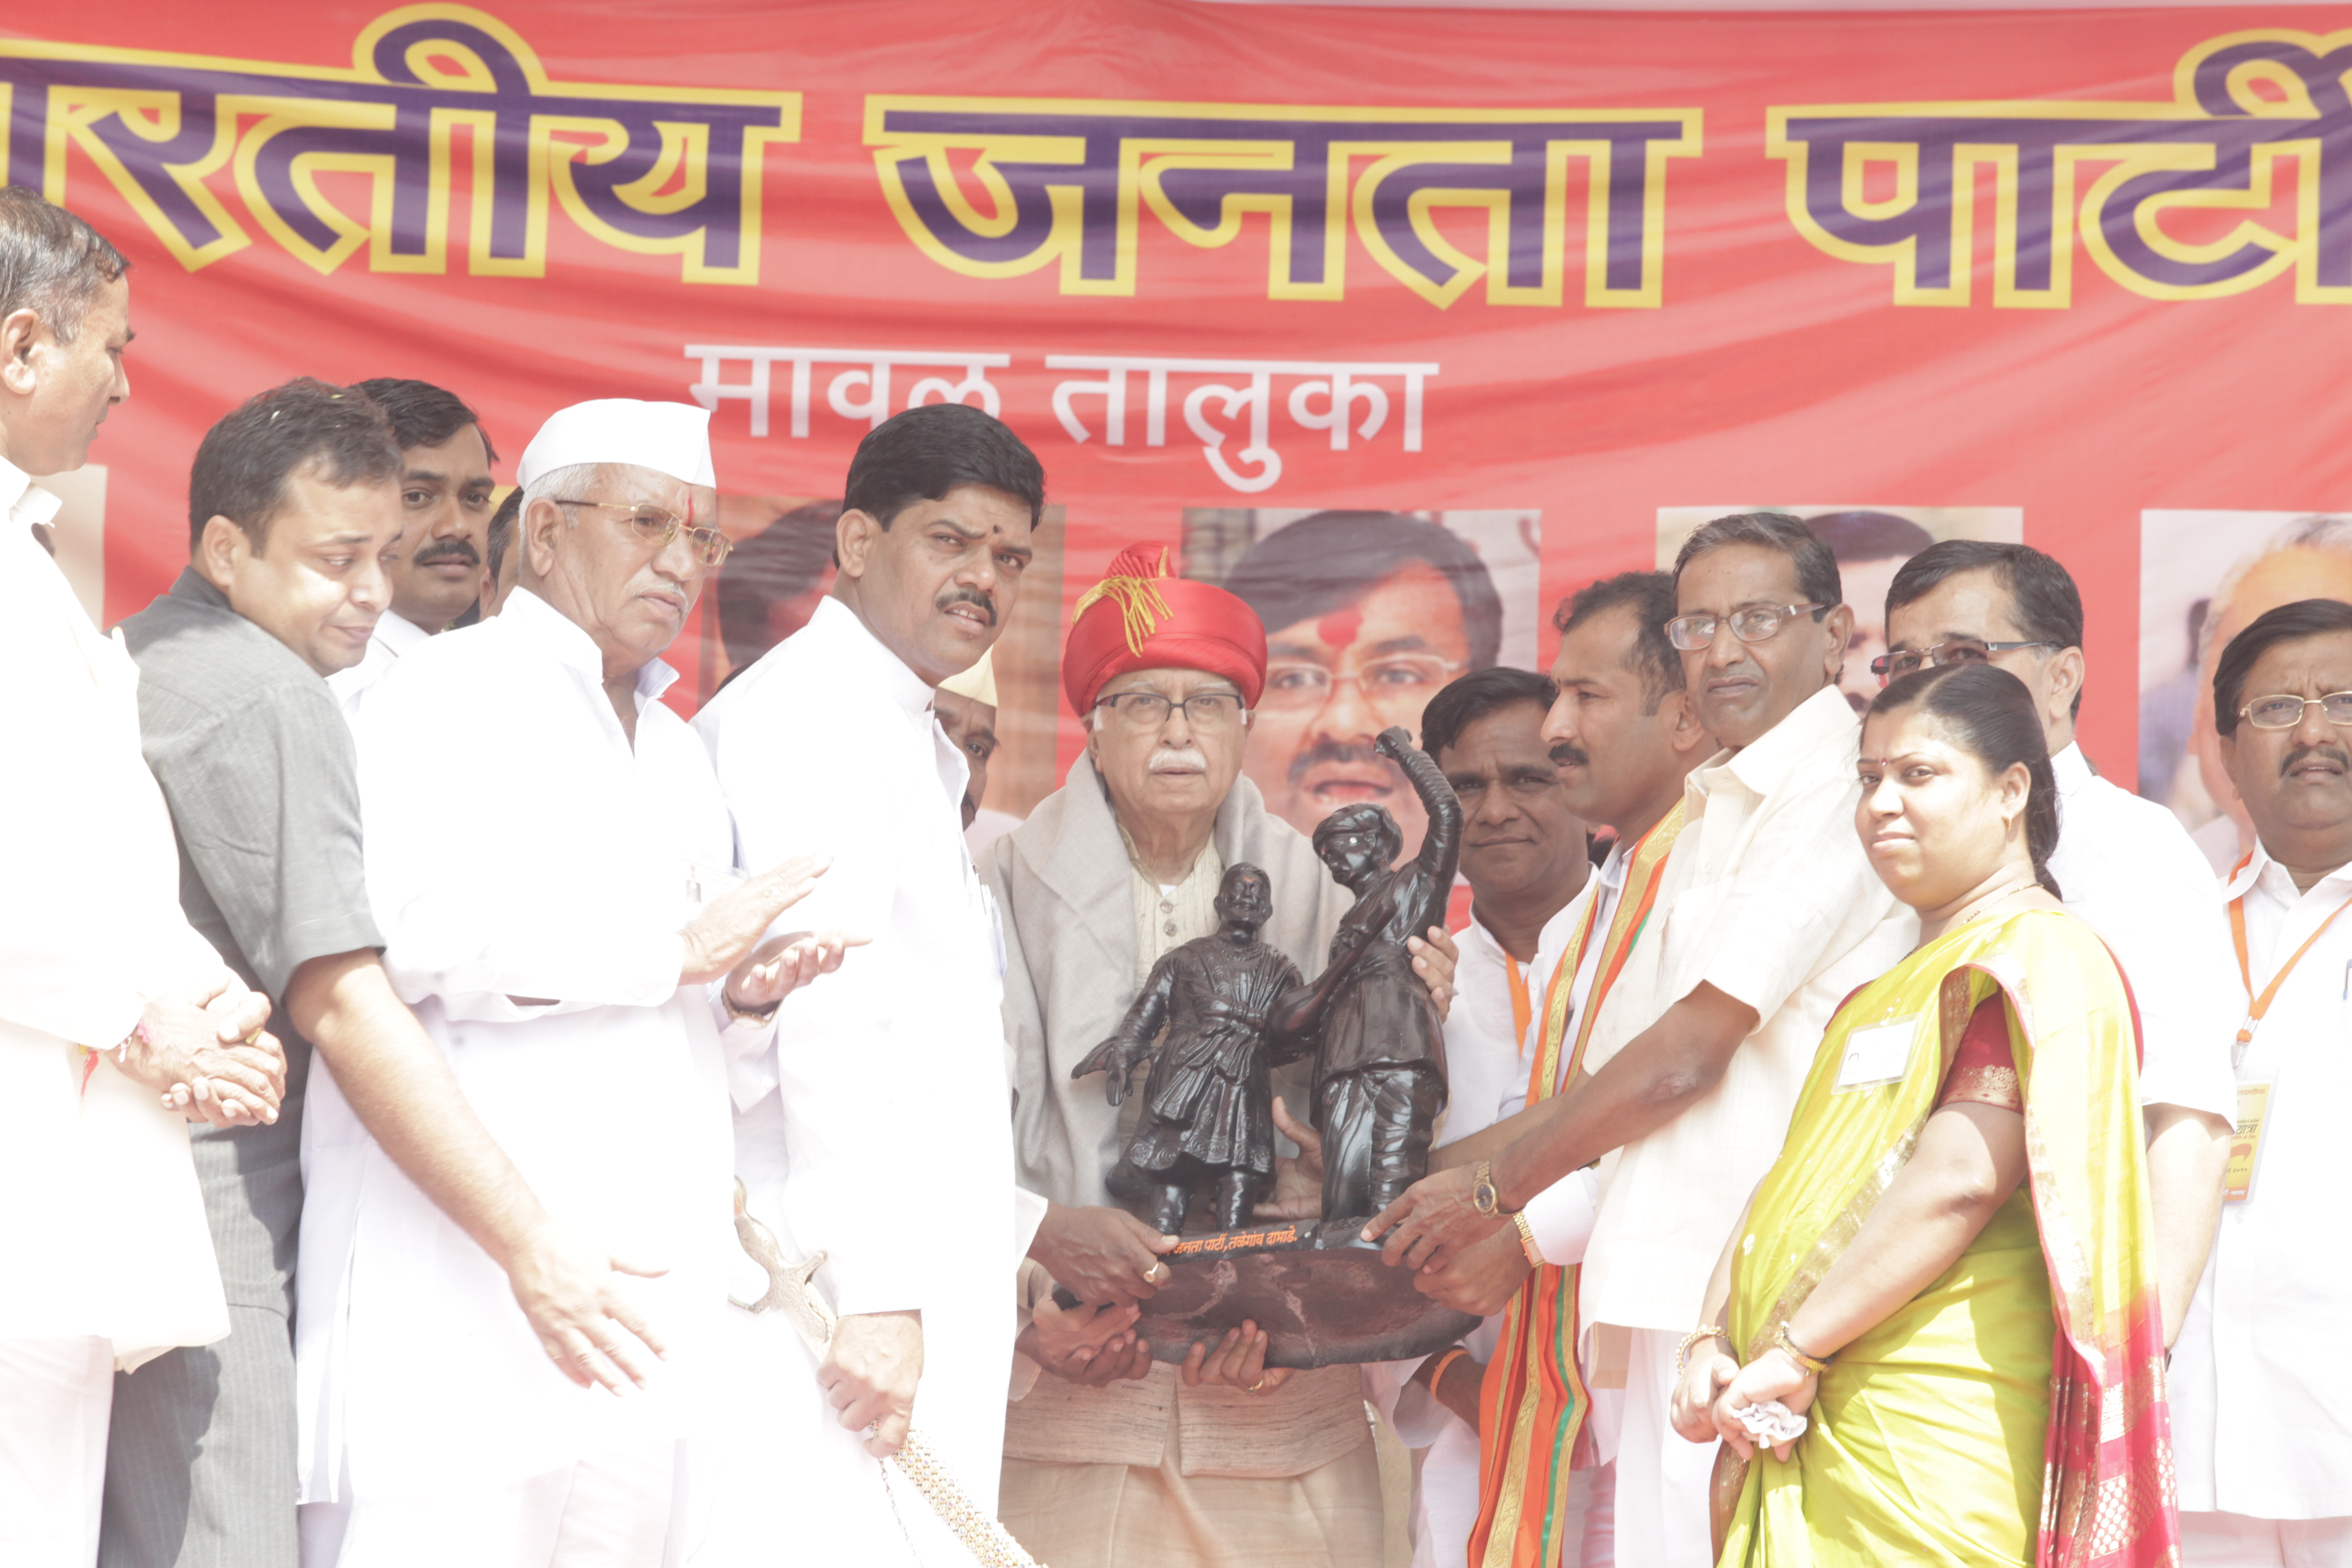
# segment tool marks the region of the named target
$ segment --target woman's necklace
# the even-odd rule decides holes
[[[2010,900],[2030,892],[2041,890],[2039,880],[2033,880],[2004,889],[1987,895],[1944,925],[1946,931],[1973,921],[1990,913]]]

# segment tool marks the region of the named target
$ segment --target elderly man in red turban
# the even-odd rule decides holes
[[[1224,868],[1246,861],[1270,875],[1275,912],[1258,934],[1313,976],[1352,897],[1328,875],[1305,836],[1271,813],[1241,770],[1251,717],[1265,679],[1265,632],[1249,606],[1220,587],[1166,575],[1165,550],[1133,547],[1076,603],[1063,659],[1064,692],[1087,729],[1087,749],[1062,787],[979,858],[1003,911],[1007,954],[1004,1006],[1019,1182],[1039,1221],[1024,1291],[1038,1302],[1056,1281],[1107,1313],[1123,1313],[1170,1277],[1159,1256],[1174,1243],[1114,1205],[1104,1186],[1135,1118],[1107,1103],[1100,1078],[1073,1081],[1071,1068],[1115,1028],[1160,956],[1218,928],[1213,903]],[[1148,1346],[1117,1336],[1098,1353],[1044,1366],[1024,1359],[1007,1420],[1001,1516],[1033,1555],[1059,1568],[1362,1564],[1381,1560],[1381,1490],[1356,1368],[1265,1369],[1263,1333],[1192,1350],[1181,1366],[1152,1362]],[[1444,1003],[1452,972],[1452,948],[1442,941],[1415,964]],[[1276,1075],[1276,1094],[1303,1106],[1304,1065]]]

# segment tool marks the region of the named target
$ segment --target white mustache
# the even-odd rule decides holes
[[[1207,768],[1205,755],[1195,746],[1172,747],[1162,746],[1154,750],[1148,760],[1147,771],[1153,773],[1173,769],[1185,769],[1205,772]]]

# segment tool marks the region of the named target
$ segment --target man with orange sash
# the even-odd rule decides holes
[[[1569,809],[1560,773],[1540,731],[1556,693],[1549,679],[1528,670],[1496,666],[1461,677],[1431,698],[1421,719],[1423,743],[1462,804],[1461,873],[1472,889],[1471,921],[1458,931],[1457,999],[1444,1030],[1449,1100],[1437,1130],[1440,1141],[1455,1142],[1483,1131],[1526,1104],[1536,1027],[1548,997],[1564,994],[1574,975],[1574,951],[1588,923],[1593,881],[1584,824]],[[1370,1394],[1415,1453],[1410,1529],[1414,1568],[1460,1568],[1478,1509],[1479,1392],[1485,1361],[1493,1355],[1497,1321],[1491,1318],[1459,1344],[1432,1356],[1366,1367]],[[1590,1197],[1580,1191],[1568,1194],[1565,1232],[1538,1236],[1538,1242],[1580,1251],[1592,1215]]]
[[[1612,826],[1618,841],[1589,885],[1592,893],[1561,945],[1560,971],[1534,1008],[1521,1071],[1521,1104],[1542,1102],[1576,1077],[1581,1054],[1647,921],[1681,820],[1684,775],[1714,747],[1685,693],[1682,666],[1663,629],[1674,608],[1672,581],[1662,573],[1628,573],[1590,584],[1564,604],[1555,620],[1562,637],[1551,673],[1559,696],[1541,732],[1561,777],[1567,808],[1584,820]],[[1422,1277],[1422,1288],[1465,1310],[1502,1313],[1480,1395],[1482,1451],[1478,1516],[1469,1540],[1469,1563],[1601,1568],[1613,1559],[1613,1459],[1622,1398],[1622,1371],[1592,1378],[1578,1362],[1577,1268],[1591,1231],[1599,1194],[1593,1172],[1582,1169],[1541,1192],[1525,1206],[1526,1234],[1514,1224]],[[1472,1162],[1501,1146],[1523,1116],[1441,1150],[1444,1163]]]
[[[1675,617],[1667,624],[1699,721],[1725,748],[1692,773],[1685,784],[1685,824],[1653,903],[1654,940],[1631,946],[1583,1041],[1585,1079],[1532,1110],[1485,1171],[1449,1169],[1427,1178],[1370,1225],[1391,1260],[1423,1268],[1510,1229],[1514,1214],[1556,1181],[1602,1157],[1601,1209],[1579,1279],[1580,1329],[1590,1355],[1612,1364],[1623,1345],[1625,1395],[1613,1494],[1615,1528],[1624,1559],[1643,1568],[1701,1568],[1712,1560],[1706,1499],[1711,1454],[1677,1437],[1669,1422],[1678,1338],[1699,1308],[1721,1244],[1755,1183],[1770,1164],[1828,1018],[1844,994],[1902,958],[1916,939],[1916,921],[1872,871],[1853,832],[1859,722],[1833,685],[1852,629],[1833,557],[1799,520],[1779,513],[1748,513],[1716,519],[1696,531],[1676,557]]]
[[[2221,761],[2255,830],[2255,842],[2223,886],[2246,1008],[2233,1050],[2240,1112],[2219,1232],[2170,1360],[2169,1380],[2184,1563],[2189,1568],[2346,1568],[2352,1563],[2352,1376],[2335,1349],[2352,1316],[2352,1257],[2341,1242],[2342,1125],[2352,1094],[2347,1022],[2352,1015],[2352,604],[2307,598],[2265,612],[2228,642],[2213,668],[2213,710]]]

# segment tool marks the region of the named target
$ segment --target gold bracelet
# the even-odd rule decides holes
[[[1675,1373],[1678,1378],[1686,1373],[1688,1354],[1693,1346],[1704,1340],[1721,1339],[1728,1342],[1729,1337],[1719,1328],[1705,1327],[1685,1334],[1678,1343],[1675,1354]]]
[[[1548,1261],[1544,1257],[1537,1242],[1524,1210],[1513,1212],[1511,1216],[1517,1230],[1523,1253],[1532,1268],[1540,1268],[1546,1267]]]
[[[1828,1370],[1829,1361],[1811,1356],[1795,1345],[1790,1334],[1787,1323],[1785,1320],[1776,1327],[1774,1343],[1790,1355],[1805,1372],[1817,1376]]]

